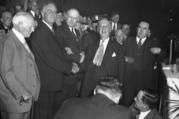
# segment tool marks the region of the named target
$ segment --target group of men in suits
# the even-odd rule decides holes
[[[161,49],[156,45],[152,39],[148,38],[149,28],[149,23],[144,21],[140,22],[137,32],[137,36],[126,40],[122,48],[111,36],[114,30],[111,22],[106,18],[99,19],[98,29],[98,33],[89,32],[83,37],[76,28],[77,23],[79,22],[80,15],[77,9],[69,9],[66,14],[65,23],[61,26],[57,26],[55,30],[53,27],[56,19],[57,9],[54,3],[50,2],[42,6],[41,15],[41,20],[39,20],[35,30],[31,36],[30,35],[35,26],[34,21],[32,18],[33,23],[29,24],[32,26],[24,26],[28,29],[21,27],[21,22],[16,23],[16,21],[13,22],[14,26],[10,35],[6,38],[4,48],[1,66],[2,77],[1,84],[2,92],[0,94],[4,96],[4,91],[12,97],[7,97],[13,101],[7,104],[14,103],[15,100],[16,105],[9,106],[16,110],[11,117],[21,115],[28,115],[33,101],[38,99],[33,108],[34,116],[33,114],[33,119],[52,119],[59,109],[64,100],[68,98],[77,96],[84,97],[88,97],[93,95],[94,89],[101,81],[105,77],[111,76],[117,78],[119,83],[118,86],[121,86],[123,95],[121,102],[124,106],[129,106],[139,91],[139,90],[147,88],[154,90],[156,85],[153,75],[155,59],[156,59],[156,55],[160,53]],[[24,41],[24,37],[28,37],[30,36],[29,41],[30,49]],[[24,104],[25,106],[22,112],[17,114],[18,106],[22,107]],[[20,40],[24,45],[13,42]],[[28,16],[30,21],[32,17],[30,14],[21,16]],[[39,75],[41,80],[40,94],[39,91],[40,84],[39,82]],[[104,96],[95,96],[94,100],[102,97]],[[3,103],[3,108],[6,107],[6,100]],[[3,100],[8,99],[5,97],[0,99]],[[113,21],[117,21],[119,16],[118,17]],[[26,85],[27,81],[30,85]],[[18,87],[22,86],[22,90]],[[9,110],[5,111],[9,114]],[[106,97],[102,99],[106,100]],[[104,102],[110,102],[109,100]],[[23,112],[29,112],[24,114]]]
[[[106,77],[100,80],[94,89],[94,95],[90,97],[86,98],[81,98],[77,97],[71,98],[65,101],[55,116],[54,119],[162,119],[162,118],[156,109],[156,104],[158,100],[158,95],[153,92],[149,90],[140,90],[134,99],[135,100],[134,102],[129,108],[118,104],[121,99],[122,95],[122,91],[119,80],[113,77]]]

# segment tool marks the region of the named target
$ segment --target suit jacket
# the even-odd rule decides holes
[[[156,109],[155,109],[151,110],[151,112],[143,119],[162,119],[161,115],[158,113]]]
[[[122,27],[121,23],[117,22],[117,30],[113,29],[115,28],[112,28],[113,27],[112,24],[115,22],[111,21],[111,27],[112,29],[111,34],[112,37],[115,37],[115,32],[119,29],[123,28]]]
[[[34,19],[38,24],[42,19],[40,12],[38,16],[35,12],[35,15],[32,14],[31,9],[27,9],[27,12],[33,16]]]
[[[144,119],[162,119],[161,115],[160,115],[156,109],[152,109],[145,117]],[[129,108],[131,115],[131,119],[138,119],[139,117],[140,112],[134,105],[136,104],[133,103]]]
[[[11,24],[8,28],[5,28],[3,24],[1,22],[0,24],[0,30],[4,30],[5,34],[9,32],[11,30],[12,26]]]
[[[38,98],[40,87],[40,82],[38,70],[35,62],[33,54],[28,52],[25,48],[23,44],[19,41],[15,34],[11,31],[10,31],[5,39],[3,44],[4,44],[2,49],[0,71],[1,71],[0,84],[0,103],[2,110],[4,110],[8,112],[15,112],[17,113],[30,111],[31,105],[33,100],[37,100]],[[19,104],[20,98],[20,97],[24,95],[30,96],[33,98],[32,99],[29,103],[25,103]]]
[[[65,59],[64,58],[62,51],[62,50],[57,44],[56,38],[54,33],[49,29],[47,25],[42,22],[41,21],[36,29],[36,30],[32,35],[30,39],[31,43],[32,50],[35,56],[38,68],[39,68],[39,72],[41,79],[42,87],[41,85],[41,90],[44,91],[58,91],[62,89],[64,75],[68,74],[70,73],[72,68],[72,64],[70,63]]]
[[[85,78],[82,83],[81,97],[82,96],[88,96],[92,93],[94,88],[96,85],[100,80],[101,79],[107,76],[113,76],[119,79],[119,80],[122,84],[124,69],[124,58],[122,50],[118,44],[114,41],[110,39],[107,45],[106,49],[101,66],[97,66],[93,64],[93,61],[94,57],[99,45],[99,40],[98,43],[90,47],[87,54],[86,55],[85,61],[84,63],[85,65],[83,69],[85,69]]]
[[[69,27],[65,24],[61,25],[63,26],[58,27],[56,31],[57,37],[57,41],[60,46],[62,46],[64,53],[67,59],[71,60],[70,61],[79,63],[81,58],[80,53],[82,48],[81,48],[82,46],[81,41],[81,37],[76,29],[76,33],[78,37],[78,39],[75,35],[75,34],[70,31]],[[66,51],[65,51],[65,47],[67,47],[71,48],[71,49],[73,53],[74,54],[68,55]]]
[[[140,48],[138,48],[136,40],[136,37],[132,37],[128,39],[127,39],[124,45],[124,51],[125,51],[124,55],[128,57],[132,57],[134,60],[134,62],[132,63],[126,62],[125,65],[125,72],[124,89],[123,88],[124,93],[123,98],[127,98],[123,100],[125,101],[129,100],[128,104],[125,106],[129,106],[130,105],[129,102],[131,103],[134,98],[137,94],[139,90],[144,89],[148,89],[155,90],[156,88],[156,81],[154,77],[154,65],[156,61],[157,55],[152,54],[151,49],[152,47],[156,47],[158,45],[151,39],[147,38]]]
[[[130,119],[130,113],[128,109],[126,107],[118,105],[113,102],[108,98],[105,95],[99,94],[96,95],[90,98],[73,98],[66,101],[64,103],[61,108],[58,112],[54,118],[55,119]]]

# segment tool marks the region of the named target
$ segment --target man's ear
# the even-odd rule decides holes
[[[146,110],[149,110],[149,106],[146,104],[143,105]]]
[[[3,22],[3,20],[4,19],[0,18],[0,21]]]

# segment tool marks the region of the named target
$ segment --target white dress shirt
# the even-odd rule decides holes
[[[146,37],[142,39],[141,40],[141,45],[145,42],[147,38]],[[139,42],[140,38],[138,37],[136,37],[136,39],[137,45]]]
[[[137,119],[143,119],[149,114],[151,110],[147,110],[149,111],[141,112],[140,111],[139,118]]]

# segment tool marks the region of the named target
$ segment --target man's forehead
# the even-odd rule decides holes
[[[104,19],[100,21],[99,24],[101,26],[106,26],[110,25],[110,22],[108,20]]]
[[[55,5],[54,4],[50,4],[47,6],[47,10],[57,11],[57,9]]]
[[[145,93],[145,92],[141,90],[140,92],[139,90],[139,94],[138,92],[137,96],[140,100],[141,99]]]
[[[119,35],[123,34],[122,30],[118,30],[116,33]]]
[[[140,27],[149,28],[149,23],[145,22],[141,22],[139,25]]]
[[[73,9],[74,10],[69,10],[68,12],[68,16],[79,17],[79,12],[77,10]]]

